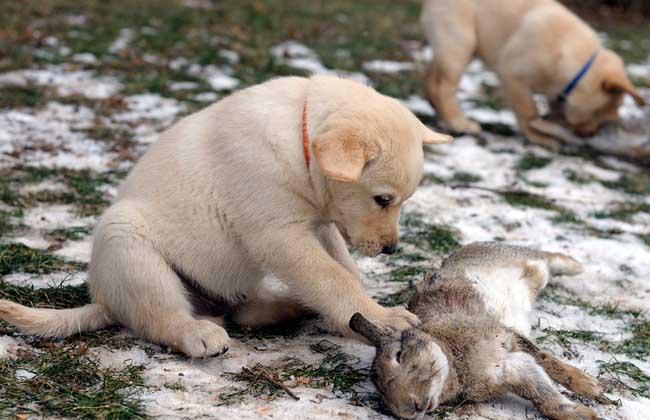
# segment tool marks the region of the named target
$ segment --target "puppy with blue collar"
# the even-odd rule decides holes
[[[630,94],[640,107],[646,102],[629,80],[622,60],[612,51],[601,47],[597,34],[581,19],[555,0],[424,0],[421,19],[425,34],[434,51],[434,59],[427,69],[423,82],[424,92],[444,122],[454,132],[480,133],[480,126],[463,115],[456,98],[459,81],[466,67],[474,57],[478,57],[497,74],[504,90],[508,104],[515,112],[520,129],[531,142],[556,149],[565,137],[562,127],[541,118],[532,94],[543,94],[557,110],[568,127],[578,136],[585,137],[593,135],[601,125],[618,120],[618,110],[626,94]]]

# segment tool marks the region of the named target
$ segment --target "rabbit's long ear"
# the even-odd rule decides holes
[[[352,330],[369,340],[375,347],[379,347],[381,344],[388,336],[387,332],[383,329],[374,324],[360,313],[357,312],[350,318],[349,325]]]

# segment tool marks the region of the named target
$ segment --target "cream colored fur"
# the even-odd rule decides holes
[[[555,99],[596,51],[600,51],[592,67],[570,95],[565,106],[560,110],[566,123],[579,135],[588,136],[594,133],[600,124],[616,120],[624,93],[631,94],[640,106],[645,102],[632,85],[626,73],[622,60],[613,52],[602,47],[595,32],[583,21],[555,0],[423,0],[421,20],[424,32],[434,51],[434,58],[427,70],[423,82],[424,93],[450,129],[459,132],[479,133],[479,125],[465,117],[459,107],[456,97],[459,81],[466,67],[474,57],[478,57],[499,76],[508,103],[516,114],[520,129],[529,140],[546,146],[557,147],[558,134],[564,131],[552,123],[540,120],[533,93],[545,95],[556,109]]]
[[[88,280],[94,304],[66,311],[27,308],[0,300],[0,317],[29,333],[60,337],[116,322],[131,329],[139,336],[171,347],[193,357],[215,355],[227,350],[229,338],[223,327],[197,313],[189,298],[189,286],[228,303],[235,320],[247,325],[266,325],[298,317],[307,310],[318,312],[340,332],[349,333],[348,320],[357,311],[392,329],[402,330],[418,322],[415,316],[403,308],[383,308],[365,294],[356,268],[343,239],[369,257],[384,252],[394,252],[397,240],[400,205],[413,193],[421,178],[423,162],[422,143],[448,142],[451,138],[432,132],[398,102],[358,83],[330,77],[278,78],[234,94],[182,120],[164,132],[132,170],[111,207],[105,211],[95,230]],[[287,286],[288,294],[276,296],[263,287],[262,279],[271,272]],[[311,164],[308,169],[303,155],[302,113],[306,102]],[[380,207],[373,197],[380,195],[393,198],[385,208]]]

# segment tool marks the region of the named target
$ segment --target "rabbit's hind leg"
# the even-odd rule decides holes
[[[504,381],[508,391],[531,401],[544,416],[556,420],[594,420],[598,418],[594,410],[584,405],[570,401],[557,390],[543,368],[539,366],[531,355],[523,352],[513,352],[508,354],[504,368]]]
[[[535,360],[554,381],[562,385],[566,388],[579,395],[595,399],[599,401],[608,399],[604,395],[604,390],[598,379],[581,370],[562,361],[549,352],[540,349],[529,340],[522,336],[516,334],[515,341],[515,348],[531,355]]]

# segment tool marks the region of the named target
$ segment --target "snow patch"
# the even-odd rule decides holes
[[[114,54],[124,50],[128,48],[129,44],[133,41],[134,37],[133,31],[128,28],[122,28],[119,33],[118,36],[109,47],[108,49],[110,53]]]
[[[47,86],[53,88],[58,96],[80,95],[92,99],[105,99],[117,93],[123,87],[116,79],[104,76],[98,77],[92,70],[74,70],[72,66],[67,64],[49,66],[44,69],[34,69],[18,70],[0,74],[0,87],[9,86],[19,86],[23,87],[28,85]],[[92,54],[75,55],[82,62],[94,64],[96,60],[91,59]]]
[[[393,74],[405,71],[411,71],[415,69],[415,64],[410,62],[403,62],[383,60],[375,60],[363,63],[364,70],[373,72]]]
[[[371,84],[370,79],[364,74],[357,72],[350,72],[328,69],[322,62],[316,53],[308,47],[294,40],[289,40],[272,47],[271,52],[277,63],[303,70],[316,75],[335,75],[362,83],[367,85]]]
[[[63,167],[74,169],[92,169],[98,171],[107,169],[110,162],[115,156],[113,152],[108,152],[105,144],[92,140],[78,130],[92,127],[94,123],[94,112],[85,106],[64,105],[51,101],[44,109],[36,111],[32,114],[25,111],[12,110],[0,112],[0,143],[10,144],[13,151],[20,151],[24,160],[29,161],[31,165],[41,166],[50,168]]]

